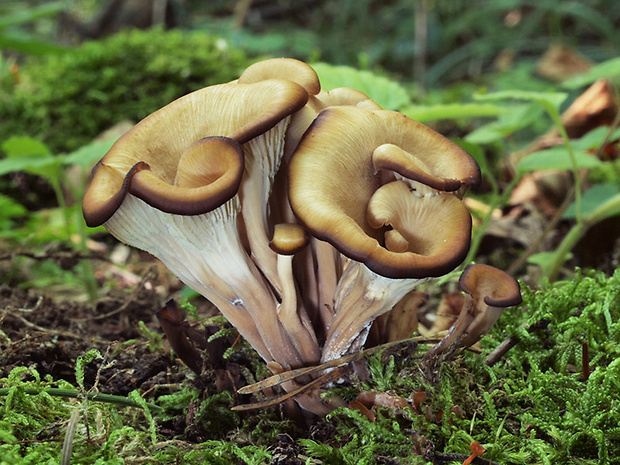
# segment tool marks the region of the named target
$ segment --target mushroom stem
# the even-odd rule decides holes
[[[317,363],[320,359],[320,352],[317,340],[314,332],[302,306],[298,300],[293,274],[293,268],[292,264],[294,255],[278,255],[277,260],[277,271],[282,283],[281,303],[277,307],[278,318],[289,336],[293,344],[301,355],[305,364],[310,364]]]
[[[311,243],[314,259],[316,263],[316,270],[317,280],[319,284],[318,291],[318,308],[321,321],[324,328],[330,327],[334,317],[334,298],[338,284],[340,269],[340,255],[335,248],[329,243],[312,238]]]
[[[249,141],[243,146],[246,159],[246,171],[241,184],[240,193],[242,208],[242,214],[252,259],[279,295],[283,293],[283,286],[277,270],[277,254],[269,248],[270,233],[267,217],[267,206],[275,176],[280,166],[284,145],[284,134],[290,120],[290,116],[284,119],[273,128],[265,133]]]
[[[335,297],[335,316],[328,333],[322,356],[323,363],[337,358],[347,353],[359,349],[364,343],[371,325],[378,316],[387,312],[409,292],[428,279],[394,279],[386,278],[373,272],[361,263],[352,261],[348,265],[339,282]]]
[[[449,353],[451,346],[458,346],[462,345],[463,338],[467,336],[466,332],[469,326],[475,318],[474,300],[470,295],[465,295],[462,307],[458,317],[451,327],[447,334],[443,337],[441,341],[430,349],[425,355],[425,360],[442,353]]]

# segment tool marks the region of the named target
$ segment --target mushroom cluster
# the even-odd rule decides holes
[[[88,226],[104,225],[113,236],[160,259],[184,283],[211,301],[263,358],[274,373],[329,361],[361,348],[374,320],[394,307],[420,283],[454,270],[464,259],[470,245],[471,217],[461,198],[481,178],[478,166],[469,154],[443,136],[397,112],[384,110],[360,91],[344,88],[323,92],[315,71],[305,63],[290,59],[272,59],[248,67],[236,81],[204,88],[178,99],[144,119],[118,140],[95,168],[82,206]],[[331,409],[315,394],[296,399],[304,408],[322,415]]]

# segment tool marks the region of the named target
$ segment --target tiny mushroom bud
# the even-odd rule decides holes
[[[459,287],[465,293],[463,305],[458,317],[445,337],[427,353],[428,357],[448,350],[457,343],[457,347],[468,347],[474,344],[487,333],[506,308],[520,304],[522,300],[518,282],[512,277],[503,271],[488,265],[474,264],[466,267],[459,280]]]

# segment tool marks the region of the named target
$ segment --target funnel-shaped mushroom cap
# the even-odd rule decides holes
[[[309,95],[316,95],[321,91],[319,79],[314,69],[304,62],[295,59],[287,58],[275,58],[261,61],[249,66],[238,79],[238,83],[254,83],[269,79],[286,79],[297,83],[303,87]]]
[[[519,285],[514,278],[503,271],[488,265],[480,264],[468,265],[462,274],[459,280],[459,286],[462,291],[473,297],[476,307],[481,308],[483,303],[489,306],[503,308],[518,305],[522,302]]]
[[[488,332],[507,307],[518,305],[522,302],[519,285],[514,278],[503,271],[488,265],[476,264],[467,266],[459,280],[459,288],[467,294],[466,299],[471,299],[472,307],[467,311],[474,317],[465,329],[466,335],[460,343],[464,348],[472,345]]]
[[[88,226],[95,226],[105,223],[119,207],[128,192],[133,194],[154,207],[166,212],[187,215],[202,214],[217,207],[236,194],[244,167],[243,155],[239,146],[274,127],[278,122],[303,106],[309,97],[301,86],[290,81],[267,80],[252,84],[226,84],[208,87],[182,97],[144,119],[117,141],[96,167],[93,179],[84,199],[83,210]]]
[[[292,209],[300,221],[315,237],[329,242],[348,257],[363,263],[376,273],[392,278],[418,278],[439,276],[451,270],[463,260],[469,247],[471,224],[469,213],[456,196],[435,192],[420,197],[403,182],[387,184],[379,191],[383,179],[376,169],[389,170],[441,189],[456,191],[462,185],[476,183],[479,178],[479,168],[473,159],[457,145],[430,129],[396,112],[367,110],[354,107],[331,107],[322,111],[308,130],[291,158],[289,177],[289,196]],[[398,152],[393,161],[385,155],[379,162],[373,153],[386,144],[390,144],[389,152]],[[389,225],[397,232],[387,233],[383,225]]]
[[[168,213],[189,214],[205,213],[216,208],[234,196],[238,189],[244,169],[244,159],[241,147],[235,140],[221,137],[213,137],[200,140],[189,147],[178,160],[176,182],[168,182],[155,174],[147,163],[139,161],[125,173],[113,160],[100,162],[95,171],[93,181],[84,198],[83,210],[87,226],[96,226],[104,223],[117,211],[128,192],[144,200],[152,206]]]
[[[374,247],[367,258],[372,262],[388,267],[385,271],[380,271],[367,264],[373,271],[395,278],[398,273],[403,273],[405,277],[422,277],[443,275],[455,268],[464,258],[469,250],[471,229],[471,218],[468,210],[461,200],[452,194],[442,194],[419,196],[411,193],[408,185],[403,181],[394,181],[379,188],[373,195],[368,204],[367,222],[374,228],[392,227],[384,233],[384,247]],[[411,276],[414,272],[418,276]]]

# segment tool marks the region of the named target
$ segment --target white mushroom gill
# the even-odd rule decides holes
[[[277,270],[277,254],[270,249],[268,244],[272,233],[267,221],[269,200],[275,176],[281,164],[284,147],[284,135],[290,121],[290,116],[280,121],[275,127],[244,144],[243,149],[246,160],[245,165],[246,169],[243,177],[239,195],[241,199],[243,220],[252,258],[258,267],[280,296],[283,291],[283,286]]]
[[[360,349],[365,343],[370,327],[377,317],[389,311],[407,294],[420,284],[429,279],[393,279],[384,277],[370,270],[362,263],[351,261],[345,270],[339,282],[335,297],[335,316],[329,328],[326,342],[323,349],[322,362],[333,360]]]
[[[203,295],[215,305],[261,355],[266,360],[276,360],[283,366],[301,366],[302,360],[278,320],[274,310],[277,302],[262,276],[244,250],[237,229],[237,217],[240,209],[239,200],[235,197],[220,207],[206,214],[187,216],[164,213],[129,193],[116,213],[104,224],[109,232],[121,241],[150,253],[159,259],[188,286]]]

